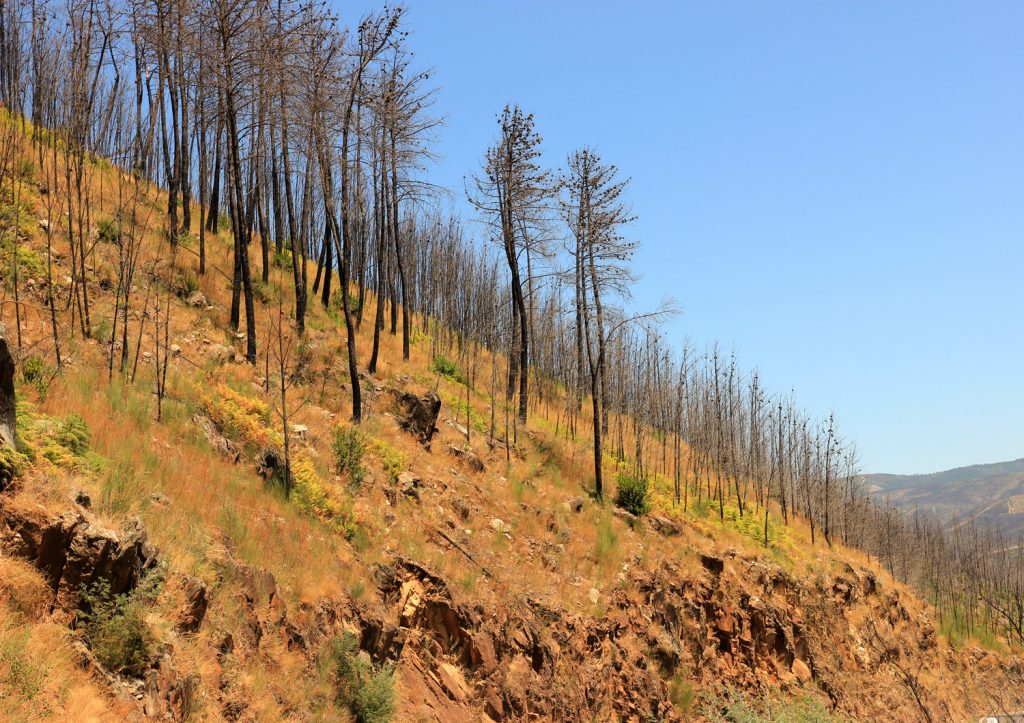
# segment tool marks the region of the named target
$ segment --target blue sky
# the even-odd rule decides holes
[[[635,304],[651,307],[669,293],[684,310],[669,326],[672,337],[736,348],[746,367],[757,366],[770,389],[794,392],[808,412],[825,415],[834,410],[846,433],[857,440],[865,471],[922,472],[1024,456],[1024,44],[1024,4],[1017,2],[718,2],[646,4],[599,1],[410,0],[407,21],[418,62],[437,69],[438,109],[449,117],[437,140],[442,158],[430,177],[458,191],[496,133],[495,114],[511,99],[535,114],[549,164],[559,165],[574,146],[591,145],[633,179],[629,197],[639,218],[631,230],[641,242]],[[350,14],[373,7],[362,1],[341,8]]]

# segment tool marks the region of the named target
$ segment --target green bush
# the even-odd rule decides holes
[[[621,473],[617,477],[617,487],[615,505],[637,516],[641,516],[650,511],[650,504],[648,498],[648,480],[634,477]]]
[[[199,282],[194,272],[190,269],[180,269],[176,275],[174,283],[174,292],[181,298],[186,298],[199,289]]]
[[[117,219],[111,218],[99,219],[98,226],[98,236],[100,241],[111,243],[116,243],[120,241],[121,235],[120,223]]]
[[[16,169],[17,176],[23,180],[28,181],[33,181],[35,174],[35,165],[31,158],[22,156],[18,159]]]
[[[679,712],[688,717],[692,715],[695,699],[695,693],[694,686],[684,678],[682,674],[678,674],[670,681],[669,690],[669,696],[673,705]]]
[[[24,455],[4,445],[0,445],[0,491],[4,490],[16,477],[20,475],[27,460]]]
[[[433,362],[430,366],[430,371],[443,377],[455,377],[459,370],[454,361],[443,354],[437,354],[434,358]]]
[[[21,364],[21,377],[23,382],[36,390],[40,398],[44,398],[48,389],[49,379],[50,375],[48,366],[43,358],[37,355],[31,355],[22,359]]]
[[[290,249],[291,248],[283,247],[279,250],[275,250],[272,262],[275,267],[289,269],[292,267],[292,253]]]
[[[394,670],[392,666],[376,666],[360,656],[356,637],[351,633],[346,633],[339,639],[335,639],[332,648],[337,702],[348,709],[357,723],[386,723],[391,720],[395,711]]]
[[[335,456],[337,474],[346,475],[351,486],[356,489],[360,488],[365,478],[366,470],[363,464],[363,459],[365,451],[365,439],[363,433],[355,427],[338,425],[335,430],[332,450]]]
[[[100,579],[80,592],[83,605],[81,616],[85,638],[93,652],[104,667],[111,671],[141,678],[149,666],[154,642],[153,636],[143,617],[143,595],[136,593],[129,595],[112,595],[107,581]]]
[[[83,456],[89,449],[89,432],[86,424],[82,418],[76,414],[71,413],[62,421],[55,437],[56,442],[76,456]]]

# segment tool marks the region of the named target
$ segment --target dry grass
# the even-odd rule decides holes
[[[349,543],[330,525],[309,515],[256,475],[249,460],[236,465],[217,455],[191,422],[201,404],[196,391],[222,386],[271,406],[279,401],[263,390],[267,330],[277,306],[257,303],[258,365],[212,363],[203,353],[205,339],[242,351],[242,343],[228,330],[230,238],[224,233],[207,238],[209,269],[197,282],[213,309],[193,310],[174,298],[169,341],[182,347],[181,357],[172,359],[161,423],[155,422],[155,365],[141,361],[134,385],[107,373],[105,346],[77,338],[65,318],[62,348],[73,361],[42,400],[27,392],[43,414],[80,414],[90,430],[91,448],[105,460],[102,470],[88,476],[59,469],[26,476],[21,496],[60,510],[72,486],[86,489],[102,522],[116,528],[133,514],[141,517],[171,568],[215,584],[228,558],[272,571],[288,604],[347,598],[369,606],[376,603],[371,568],[400,554],[426,563],[450,581],[454,592],[492,609],[525,594],[573,612],[596,615],[628,566],[655,568],[672,561],[687,575],[700,575],[699,553],[734,549],[745,555],[769,557],[801,577],[828,573],[849,561],[888,576],[860,552],[810,541],[810,530],[802,520],[791,520],[785,548],[768,551],[731,525],[719,523],[716,509],[681,511],[665,493],[654,499],[660,510],[682,522],[682,535],[668,539],[634,530],[604,505],[586,497],[595,479],[586,414],[574,439],[565,437],[564,403],[558,397],[534,404],[528,430],[520,430],[508,463],[504,446],[489,450],[477,423],[490,421],[489,365],[504,363],[483,350],[478,361],[477,387],[468,395],[473,447],[486,463],[485,473],[471,473],[447,452],[449,445],[463,446],[466,438],[447,423],[465,424],[465,386],[429,371],[433,359],[430,338],[417,337],[407,361],[401,359],[401,336],[383,332],[376,381],[420,392],[436,388],[445,402],[432,453],[398,430],[389,399],[364,382],[368,480],[350,499],[359,532]],[[72,720],[110,720],[113,708],[75,666],[67,631],[41,620],[42,581],[23,563],[0,557],[0,649],[24,649],[27,698],[4,697],[0,717],[34,719],[33,705],[43,699],[52,715]],[[153,615],[163,637],[175,639],[175,655],[184,669],[198,672],[208,690],[218,687],[223,676],[233,693],[252,702],[251,714],[261,720],[276,720],[319,700],[321,719],[334,717],[322,674],[311,675],[301,658],[274,641],[262,655],[240,656],[245,662],[224,670],[202,637],[180,640],[166,624],[178,599],[172,582]],[[326,484],[335,484],[330,446],[334,426],[350,415],[343,324],[311,294],[307,320],[308,382],[288,391],[291,422],[309,427],[305,441],[293,440]],[[149,188],[145,203],[154,210],[147,230],[133,305],[140,311],[149,268],[166,280],[168,251],[158,236],[160,198]],[[89,175],[95,219],[114,214],[116,195],[129,189],[116,169],[95,167]],[[392,506],[384,492],[397,472],[396,459],[423,481],[420,503],[401,498]],[[23,332],[27,344],[42,354],[51,347],[46,317],[29,312]],[[211,624],[230,630],[239,616],[229,583],[210,612]],[[357,338],[361,369],[369,360],[375,297],[367,293],[364,319]],[[264,293],[290,307],[293,294],[287,275],[275,268]],[[93,325],[111,318],[113,297],[91,285]],[[53,675],[34,685],[35,653],[55,649]],[[493,580],[436,534],[443,530],[496,576]],[[197,269],[194,239],[176,257],[179,268]],[[96,268],[110,267],[114,248],[99,243]],[[147,320],[141,350],[153,351],[155,330]],[[648,464],[660,460],[663,447],[655,440],[648,442]],[[452,508],[456,496],[474,511],[463,521]],[[570,512],[565,502],[580,495],[586,499],[581,513]],[[504,401],[499,397],[496,418],[499,434],[504,434]],[[508,536],[490,527],[496,517],[512,528]],[[605,459],[605,479],[614,480],[615,462]],[[0,661],[0,676],[11,675],[12,664]],[[55,233],[56,247],[68,258],[65,242]],[[9,328],[14,320],[8,304],[2,310]],[[557,560],[555,570],[544,565],[544,554]],[[591,587],[601,592],[598,605],[590,600]],[[46,247],[37,234],[35,249]]]

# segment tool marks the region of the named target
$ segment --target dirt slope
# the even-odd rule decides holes
[[[588,496],[591,472],[585,436],[574,440],[559,423],[557,399],[540,400],[510,446],[489,439],[490,398],[485,388],[468,391],[455,379],[432,373],[433,343],[421,319],[411,360],[402,363],[399,340],[384,333],[381,369],[363,380],[367,407],[358,436],[365,475],[336,469],[332,440],[350,433],[343,335],[334,312],[313,304],[307,337],[290,362],[294,491],[286,498],[275,478],[284,436],[263,357],[255,368],[241,362],[228,321],[228,236],[210,240],[211,272],[195,281],[204,303],[192,294],[194,239],[186,239],[173,265],[154,232],[140,262],[139,295],[171,289],[170,366],[161,420],[155,421],[153,311],[132,310],[130,332],[143,334],[135,380],[108,373],[105,320],[112,316],[114,246],[99,241],[88,284],[96,328],[90,340],[67,328],[62,337],[65,369],[54,375],[42,266],[23,278],[18,421],[21,455],[0,499],[0,718],[24,720],[347,720],[372,705],[348,688],[393,690],[396,720],[565,720],[826,719],[963,720],[1024,705],[1021,661],[999,641],[948,643],[933,610],[856,551],[813,545],[799,524],[784,529],[773,516],[769,547],[759,543],[760,522],[718,514],[699,501],[683,511],[655,492],[655,511],[635,520]],[[402,394],[421,397],[436,392],[441,411],[428,447],[406,429]],[[287,270],[276,269],[257,311],[263,331],[288,293]],[[119,601],[111,628],[98,624],[97,582]],[[54,265],[55,292],[65,299],[70,256],[64,251]],[[125,630],[146,639],[142,659],[125,659]],[[37,260],[46,248],[38,231],[24,242]],[[93,213],[101,220],[109,203],[97,192]],[[369,323],[358,336],[360,354],[369,351]],[[37,376],[23,373],[29,357],[44,369]]]

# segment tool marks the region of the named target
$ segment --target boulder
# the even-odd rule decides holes
[[[397,481],[399,491],[404,495],[417,501],[421,498],[419,490],[421,480],[410,472],[406,471],[399,474]]]
[[[437,394],[431,391],[422,398],[410,393],[399,390],[393,390],[403,415],[398,418],[399,424],[402,429],[412,434],[428,449],[433,436],[436,432],[437,420],[441,407],[441,401]]]
[[[207,356],[218,362],[225,362],[231,359],[234,355],[234,351],[228,347],[224,345],[216,343],[211,343],[206,347],[205,352]]]
[[[205,308],[209,305],[206,298],[200,291],[196,290],[191,293],[186,299],[186,303],[190,306],[197,308]]]
[[[481,459],[470,449],[463,448],[454,446],[450,446],[449,450],[450,454],[462,460],[475,472],[484,472],[485,466]]]

